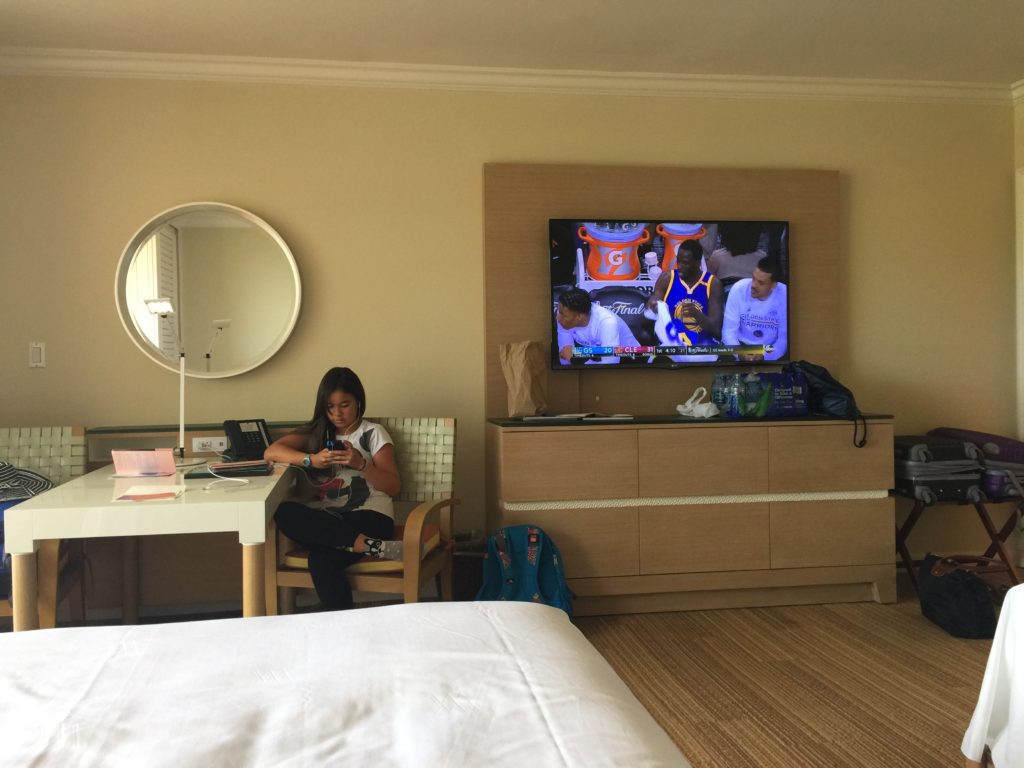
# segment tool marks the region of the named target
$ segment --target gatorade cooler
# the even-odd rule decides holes
[[[656,232],[663,237],[665,244],[661,268],[664,272],[675,268],[675,258],[679,245],[686,240],[698,240],[707,233],[702,224],[665,222],[657,225]]]
[[[633,280],[640,275],[640,263],[637,248],[651,239],[645,223],[624,222],[605,225],[597,223],[586,222],[578,230],[578,237],[589,245],[589,251],[586,261],[586,271],[592,280],[612,281]]]

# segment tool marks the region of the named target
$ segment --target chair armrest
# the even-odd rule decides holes
[[[460,502],[457,498],[447,498],[422,502],[411,511],[406,519],[403,538],[404,564],[408,570],[415,562],[417,566],[422,556],[421,549],[423,530],[429,522],[433,522],[439,526],[442,546],[447,546],[453,537],[453,520],[454,506]]]

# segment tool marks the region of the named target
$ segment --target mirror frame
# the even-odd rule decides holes
[[[243,374],[262,365],[281,349],[290,336],[297,322],[302,302],[301,280],[296,262],[290,248],[276,231],[265,221],[247,210],[224,203],[210,202],[196,202],[173,207],[164,211],[148,221],[133,235],[121,255],[116,272],[114,286],[115,302],[122,325],[134,344],[150,359],[162,367],[176,373],[180,368],[161,355],[138,330],[126,305],[123,287],[127,279],[129,269],[140,246],[146,242],[158,228],[181,215],[200,212],[230,213],[258,227],[274,241],[285,257],[293,279],[295,295],[294,307],[286,325],[261,356],[256,359],[252,364],[224,371],[211,372],[186,370],[185,375],[195,378],[223,378]]]

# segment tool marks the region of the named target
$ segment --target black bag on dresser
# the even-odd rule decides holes
[[[918,590],[922,614],[938,626],[955,637],[971,639],[990,639],[994,636],[996,625],[996,615],[989,587],[974,573],[964,567],[963,560],[977,561],[985,558],[964,558],[942,557],[929,553],[921,563],[918,578]]]
[[[801,375],[805,380],[808,392],[808,405],[811,413],[851,419],[854,423],[853,445],[862,449],[867,443],[867,428],[866,421],[856,403],[853,393],[836,379],[823,367],[803,360],[784,364],[782,371]],[[863,436],[858,437],[859,428],[863,428]]]

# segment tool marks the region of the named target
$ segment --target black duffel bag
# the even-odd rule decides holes
[[[922,614],[954,637],[974,639],[991,639],[994,635],[996,624],[995,610],[990,590],[983,580],[965,567],[963,561],[977,562],[986,558],[965,558],[943,557],[929,553],[921,563],[918,578],[918,590]]]
[[[867,443],[867,425],[863,415],[857,405],[852,391],[833,377],[825,367],[802,360],[787,363],[783,367],[782,371],[802,376],[807,386],[809,409],[811,413],[844,418],[852,420],[854,424],[853,443],[854,447],[863,448]],[[863,434],[858,434],[862,428]]]

